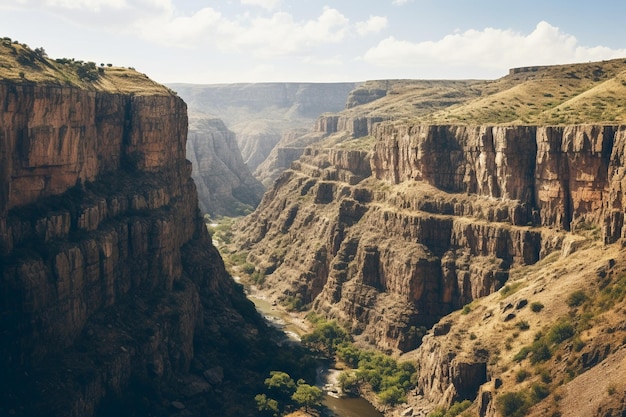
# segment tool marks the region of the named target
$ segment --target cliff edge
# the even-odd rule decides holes
[[[251,370],[261,368],[263,349],[270,345],[265,325],[239,287],[230,278],[200,216],[195,185],[191,179],[191,163],[184,158],[187,132],[187,105],[170,90],[129,69],[101,67],[72,60],[49,60],[41,50],[33,50],[5,38],[0,46],[0,103],[0,360],[0,414],[22,416],[161,415],[246,415],[252,409],[253,395],[240,395]]]

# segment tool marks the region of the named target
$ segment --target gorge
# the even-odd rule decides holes
[[[381,80],[352,85],[344,111],[319,116],[311,131],[294,134],[276,153],[286,161],[256,210],[236,223],[228,250],[252,268],[258,286],[271,303],[314,313],[348,330],[359,348],[385,352],[411,364],[413,385],[404,402],[381,406],[387,416],[443,416],[466,401],[464,416],[582,416],[623,417],[626,407],[626,265],[624,261],[626,60],[515,69],[508,76],[492,81]],[[268,373],[278,369],[296,371],[301,352],[282,345],[229,274],[202,218],[186,137],[201,136],[213,154],[228,153],[220,161],[239,176],[219,178],[224,189],[239,189],[242,199],[210,201],[201,209],[219,211],[243,202],[252,207],[260,196],[259,183],[240,169],[245,158],[236,155],[235,138],[220,119],[187,117],[187,105],[177,94],[134,70],[64,59],[53,60],[5,37],[0,44],[0,359],[0,416],[110,416],[258,415],[256,398]]]

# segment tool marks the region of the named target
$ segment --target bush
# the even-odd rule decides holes
[[[577,290],[569,295],[567,301],[566,301],[568,306],[571,307],[576,307],[582,305],[588,298],[586,293],[582,290]]]
[[[519,383],[523,381],[529,376],[529,372],[524,369],[520,370],[516,373],[516,382]]]
[[[530,308],[532,312],[536,312],[537,313],[541,311],[544,307],[544,305],[540,302],[534,302],[530,304]]]
[[[547,344],[542,340],[534,343],[531,347],[531,352],[532,354],[530,360],[532,364],[535,364],[546,361],[550,359],[552,355],[551,351]]]
[[[501,395],[496,399],[496,408],[503,417],[523,417],[530,406],[526,397],[523,393],[515,392],[509,392]]]
[[[465,400],[461,402],[455,402],[448,410],[443,416],[444,417],[455,417],[462,413],[464,411],[471,406],[472,402],[469,400]]]
[[[383,405],[395,405],[406,401],[405,392],[396,386],[392,386],[382,391],[378,394],[379,399]]]
[[[548,341],[552,343],[558,344],[574,336],[575,332],[573,325],[571,323],[564,321],[560,321],[555,324],[550,330],[547,335]]]
[[[308,410],[309,407],[316,407],[321,405],[322,400],[323,396],[323,392],[318,387],[309,385],[305,383],[299,383],[295,392],[292,396],[292,398],[295,402],[304,407]]]
[[[534,383],[531,387],[531,398],[533,402],[533,403],[537,403],[545,398],[550,394],[550,390],[548,386],[544,384],[540,383]]]

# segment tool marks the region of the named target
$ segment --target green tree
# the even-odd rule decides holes
[[[303,344],[309,347],[329,356],[333,356],[337,346],[344,342],[350,342],[350,335],[334,321],[321,321],[316,324],[313,332],[304,336],[302,339]]]
[[[259,411],[264,412],[271,413],[274,417],[279,415],[278,403],[276,400],[269,398],[264,394],[259,394],[254,397]]]
[[[296,385],[292,378],[287,373],[280,371],[270,371],[270,378],[266,378],[264,382],[270,391],[274,393],[282,399],[289,399],[293,395],[296,390]]]
[[[342,391],[347,394],[350,395],[358,396],[360,392],[359,386],[360,382],[357,376],[352,372],[343,372],[339,375],[338,380],[339,384]]]
[[[396,386],[392,386],[382,391],[378,395],[379,399],[383,405],[395,405],[406,400],[404,396],[404,391]]]
[[[292,396],[292,399],[300,405],[305,407],[308,412],[309,407],[318,407],[321,403],[323,396],[323,392],[318,387],[309,385],[305,383],[299,383],[295,392]]]

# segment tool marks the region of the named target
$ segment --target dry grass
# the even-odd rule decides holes
[[[386,96],[368,103],[345,110],[342,115],[356,117],[381,117],[385,119],[410,119],[417,123],[442,124],[528,124],[549,125],[591,123],[620,123],[626,120],[626,59],[617,59],[608,61],[541,67],[521,72],[490,81],[465,80],[461,81],[439,80],[414,80],[370,81],[360,87],[360,91],[377,90],[386,90]]]
[[[29,84],[36,83],[41,85],[72,86],[90,90],[129,94],[148,95],[167,95],[172,94],[171,90],[149,79],[146,75],[129,68],[102,66],[96,68],[94,63],[88,63],[67,59],[55,60],[48,58],[42,50],[32,50],[28,46],[12,41],[8,38],[1,38],[0,43],[0,81],[8,81],[18,84]],[[91,68],[91,76],[80,76],[80,68]]]

